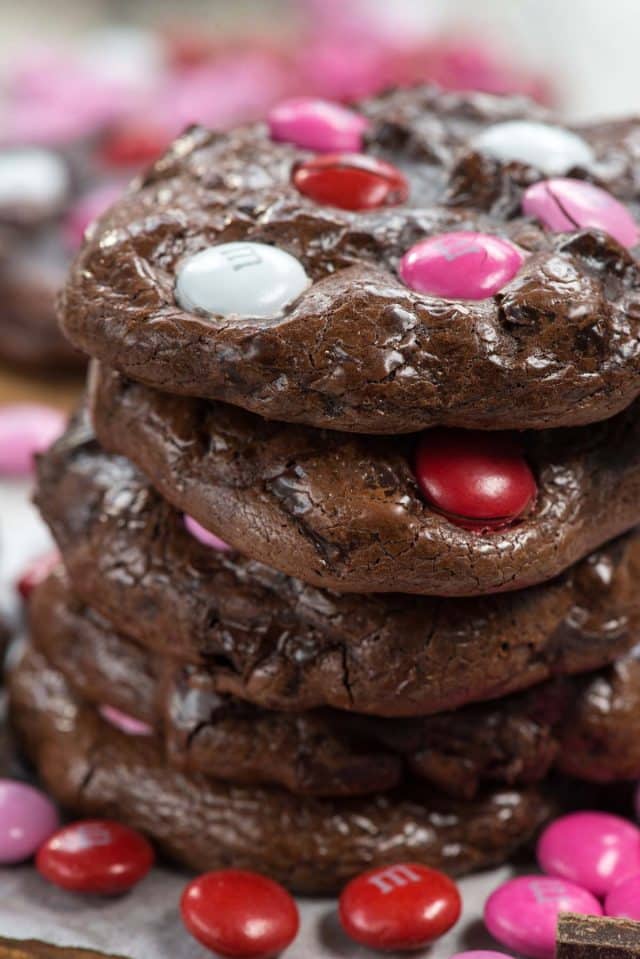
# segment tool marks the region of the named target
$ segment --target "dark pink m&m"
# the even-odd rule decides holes
[[[524,261],[524,253],[508,240],[493,235],[470,231],[457,231],[431,237],[416,244],[403,256],[399,269],[400,277],[407,286],[418,292],[448,299],[460,299],[481,300],[495,295],[515,276]]]
[[[438,428],[425,432],[420,441],[415,460],[415,475],[421,491],[429,503],[459,526],[476,531],[487,531],[503,528],[525,514],[535,501],[537,486],[533,473],[514,437],[509,434]]]
[[[269,959],[286,949],[296,937],[299,926],[299,912],[291,895],[279,884],[259,874],[235,869],[227,869],[204,874],[193,881],[186,887],[181,902],[182,919],[188,931],[203,945],[221,955],[241,959]]]
[[[352,211],[362,211],[405,202],[408,195],[408,184],[402,173],[390,164],[371,156],[352,154],[330,154],[319,156],[298,165],[294,168],[292,180],[299,192],[318,203]]]
[[[58,831],[39,849],[36,860],[37,869],[45,879],[67,890],[85,893],[116,894],[127,891],[144,878],[152,867],[154,860],[154,852],[148,841],[138,832],[111,820],[86,820],[69,824]]]
[[[351,881],[341,895],[339,905],[340,921],[347,935],[359,943],[379,950],[415,950],[432,942],[448,931],[458,920],[461,910],[461,899],[456,885],[443,873],[419,864],[407,863],[372,869]]]
[[[569,178],[556,178],[538,182],[527,189],[523,197],[522,206],[525,213],[538,219],[549,229],[555,232],[568,232],[590,228],[602,230],[608,233],[621,244],[627,247],[635,246],[638,242],[638,226],[626,207],[606,191],[588,182]]]

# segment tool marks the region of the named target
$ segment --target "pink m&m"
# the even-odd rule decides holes
[[[507,947],[531,959],[554,959],[557,922],[560,913],[568,912],[589,915],[602,915],[602,909],[598,901],[590,892],[565,880],[544,876],[525,876],[508,881],[490,896],[485,905],[484,916],[486,926],[492,936]]]
[[[513,959],[515,958],[502,953],[489,950],[473,950],[455,954],[449,959]]]
[[[103,719],[115,728],[127,735],[136,736],[149,736],[153,734],[153,730],[151,726],[133,716],[107,704],[99,706],[98,710]]]
[[[25,783],[3,778],[0,782],[0,865],[12,864],[24,861],[36,853],[38,849],[59,827],[59,818],[55,805],[40,791]]]
[[[598,896],[604,896],[617,884],[634,875],[640,874],[640,829],[630,822],[617,816],[602,812],[576,812],[557,819],[544,830],[538,843],[537,854],[540,867],[545,873],[573,881]]]
[[[123,191],[123,185],[111,183],[102,185],[79,199],[68,212],[63,228],[64,239],[69,249],[74,250],[80,247],[87,229],[91,223],[104,213],[119,197]]]
[[[0,406],[0,475],[18,477],[29,475],[33,470],[35,454],[42,452],[61,435],[65,428],[66,420],[65,414],[55,408],[33,403],[18,403]]]
[[[605,915],[618,918],[625,918],[640,922],[640,873],[622,882],[611,890],[605,901]]]
[[[339,104],[324,100],[307,97],[299,97],[283,101],[272,108],[267,118],[271,136],[274,140],[292,143],[302,148],[320,152],[342,151],[357,152],[362,150],[364,132],[369,125],[369,121],[361,115]]]
[[[403,257],[399,269],[401,278],[406,285],[418,292],[449,299],[462,299],[481,300],[495,295],[516,275],[524,260],[524,253],[507,240],[488,234],[469,231],[457,231],[432,237],[415,244]]]
[[[527,189],[522,199],[522,208],[525,213],[538,219],[549,229],[555,232],[567,232],[591,228],[602,230],[608,233],[622,245],[632,248],[638,241],[638,226],[626,207],[606,191],[588,182],[569,178],[556,178],[538,182]]]
[[[218,551],[230,551],[231,547],[216,535],[208,530],[200,524],[192,517],[185,513],[184,522],[186,528],[191,535],[204,545]]]

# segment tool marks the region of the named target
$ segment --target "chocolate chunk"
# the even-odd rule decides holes
[[[464,529],[430,507],[419,492],[412,468],[416,437],[368,437],[265,422],[260,418],[224,404],[162,394],[100,367],[93,375],[92,414],[98,438],[105,448],[129,457],[147,476],[164,498],[244,553],[311,584],[348,592],[398,592],[431,595],[466,596],[518,589],[551,579],[600,545],[640,523],[640,401],[613,420],[587,427],[529,433],[522,438],[523,451],[539,483],[537,501],[527,515],[501,531],[483,534]]]
[[[581,915],[567,913],[559,916],[557,936],[556,959],[637,959],[640,954],[640,923],[624,919]]]
[[[123,959],[123,957],[104,953],[96,950],[66,946],[58,946],[35,939],[21,940],[0,937],[0,959]]]

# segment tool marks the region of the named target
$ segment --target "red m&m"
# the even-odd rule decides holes
[[[348,883],[340,898],[339,907],[340,920],[345,931],[355,941],[372,948],[384,950],[414,950],[426,945],[446,933],[458,920],[461,910],[461,899],[456,885],[444,874],[419,864],[410,863],[372,869]]]
[[[510,434],[481,432],[438,428],[423,433],[415,458],[415,475],[421,491],[429,503],[459,526],[476,531],[487,531],[503,528],[527,512],[535,501],[537,485],[531,469],[514,438]]]
[[[631,247],[638,243],[638,226],[626,207],[606,191],[588,182],[569,178],[556,178],[538,182],[527,189],[523,197],[522,206],[525,213],[538,219],[549,229],[556,232],[566,232],[590,228],[602,230],[608,233],[624,246]]]
[[[524,253],[507,240],[488,234],[470,231],[457,231],[431,237],[416,244],[405,254],[400,263],[399,272],[404,283],[417,292],[448,299],[461,299],[480,300],[495,295],[515,276],[524,261]]]
[[[202,875],[187,886],[181,899],[181,914],[186,928],[200,943],[223,956],[239,959],[269,959],[283,951],[296,937],[299,927],[299,914],[296,904],[288,892],[277,883],[259,874],[233,869],[227,869]]]
[[[85,893],[117,894],[127,891],[144,878],[152,867],[154,860],[154,852],[148,841],[138,832],[110,820],[87,820],[73,823],[60,829],[41,847],[37,855],[36,866],[43,877],[56,885],[68,890]]]
[[[385,206],[404,203],[408,196],[408,184],[402,173],[392,165],[373,157],[360,154],[330,154],[314,158],[295,167],[292,178],[295,186],[301,193],[318,203],[353,211],[369,210]]]
[[[302,148],[320,152],[341,151],[358,151],[362,149],[363,134],[370,122],[361,115],[337,103],[309,97],[298,97],[283,101],[272,108],[268,115],[268,123],[271,136],[274,140],[289,142]]]

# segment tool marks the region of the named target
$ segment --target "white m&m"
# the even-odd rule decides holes
[[[479,152],[484,153],[504,163],[515,161],[530,165],[551,176],[564,174],[573,168],[589,166],[595,159],[593,151],[587,142],[572,132],[563,128],[543,123],[527,121],[509,121],[488,127],[471,140],[472,147]]]
[[[0,152],[0,209],[19,209],[24,207],[55,211],[65,200],[70,187],[69,171],[64,160],[57,153],[41,148],[25,148],[10,148]]]
[[[252,242],[233,242],[207,248],[183,261],[178,272],[175,297],[183,309],[212,315],[267,318],[277,317],[308,288],[311,282],[300,262],[286,251],[270,245]]]

